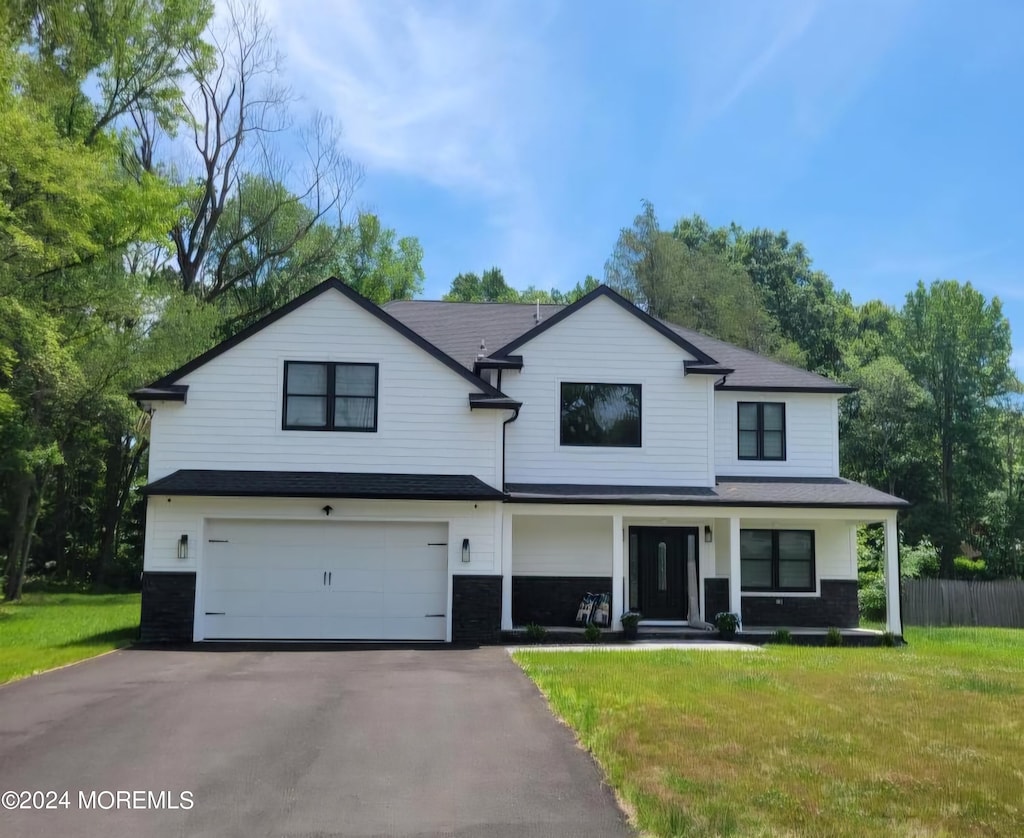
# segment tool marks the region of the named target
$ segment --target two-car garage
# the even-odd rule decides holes
[[[203,639],[343,640],[392,640],[445,641],[448,594],[448,526],[447,522],[353,521],[298,521],[207,519],[204,528],[196,621]]]

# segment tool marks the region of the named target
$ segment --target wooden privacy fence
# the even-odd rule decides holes
[[[980,626],[1024,628],[1024,580],[975,581],[940,579],[905,579],[903,583],[903,622],[907,625],[930,626]]]

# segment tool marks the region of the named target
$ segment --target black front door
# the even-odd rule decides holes
[[[646,620],[686,620],[688,607],[687,580],[687,552],[692,549],[696,560],[697,529],[677,527],[630,527],[629,576],[630,608],[639,611]]]

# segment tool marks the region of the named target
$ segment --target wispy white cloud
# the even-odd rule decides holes
[[[767,90],[782,95],[785,111],[776,113],[766,129],[778,132],[781,123],[812,139],[827,129],[877,72],[880,63],[904,28],[916,0],[888,0],[854,4],[839,4],[825,0],[787,0],[778,3],[733,2],[711,6],[712,11],[688,19],[680,58],[690,94],[689,127],[696,131]]]
[[[479,229],[467,232],[465,271],[499,264],[512,284],[555,283],[567,270],[557,257],[558,237],[536,164],[537,156],[553,155],[549,140],[565,117],[557,103],[572,83],[553,68],[551,48],[558,45],[545,31],[557,9],[505,0],[480,4],[402,0],[261,0],[287,58],[288,80],[307,105],[337,117],[343,128],[345,149],[366,168],[370,181],[377,175],[395,176],[442,189],[479,208]],[[534,272],[534,266],[544,266],[543,276]]]
[[[287,60],[288,81],[307,104],[339,117],[347,151],[366,167],[369,181],[377,172],[434,186],[481,208],[475,249],[488,264],[500,264],[513,284],[572,285],[588,270],[598,271],[614,240],[594,244],[595,221],[604,207],[586,204],[587,181],[607,181],[602,198],[627,194],[634,203],[662,179],[679,178],[661,159],[637,160],[631,145],[635,103],[651,95],[650,79],[668,85],[672,102],[643,102],[644,114],[664,149],[678,147],[688,134],[758,102],[763,91],[783,92],[781,111],[764,122],[763,130],[785,145],[793,134],[815,135],[875,73],[910,0],[885,0],[868,11],[818,0],[679,7],[677,34],[668,24],[643,28],[643,15],[628,4],[597,4],[592,10],[597,26],[583,26],[573,5],[560,18],[557,5],[496,0],[483,4],[395,0],[260,0],[276,29]],[[658,122],[650,116],[660,106],[676,108],[678,100],[689,117],[685,125]],[[596,83],[583,71],[612,60],[620,62],[614,82]],[[593,172],[573,169],[590,150],[579,143],[602,148]],[[615,184],[620,169],[647,181]],[[589,251],[572,232],[590,225]],[[649,60],[656,69],[649,77],[632,66]],[[664,7],[653,14],[661,24],[674,13]],[[585,119],[597,119],[595,131],[582,129]],[[632,203],[618,208],[627,224]],[[688,195],[694,186],[680,181],[679,193]],[[621,98],[620,88],[636,92]]]
[[[474,6],[409,2],[333,2],[265,0],[264,4],[278,32],[299,92],[311,103],[338,115],[344,123],[346,144],[356,158],[372,169],[416,177],[443,187],[492,194],[507,194],[520,188],[524,152],[543,113],[544,55],[513,5],[503,3]]]

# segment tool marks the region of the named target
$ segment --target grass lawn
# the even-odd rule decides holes
[[[521,651],[515,657],[600,763],[639,829],[658,836],[768,835],[777,836],[1019,836],[1024,834],[1024,631],[1003,629],[909,629],[907,647],[860,649],[768,646],[763,652]]]
[[[21,603],[0,603],[0,684],[41,671],[90,657],[128,644],[137,637],[140,612],[140,594],[26,593]]]

